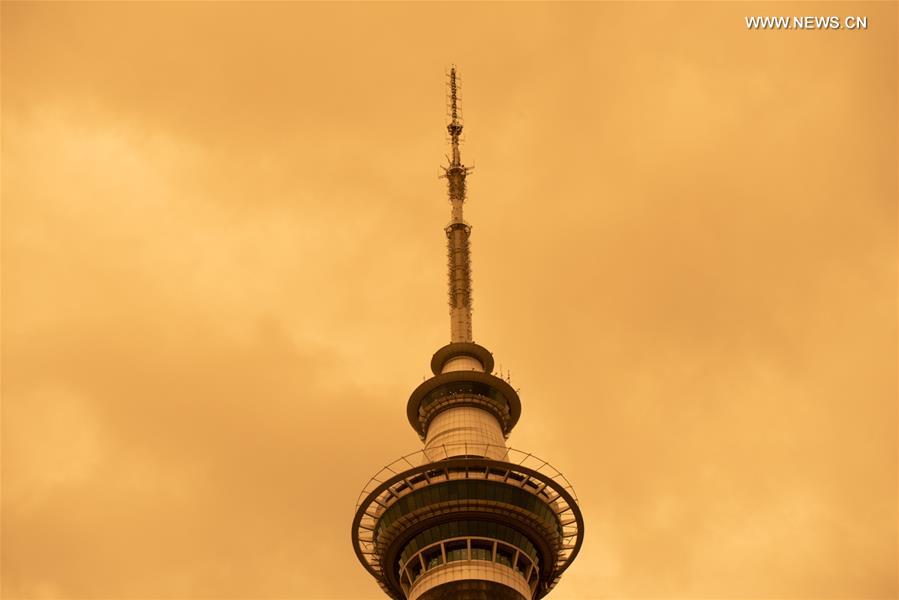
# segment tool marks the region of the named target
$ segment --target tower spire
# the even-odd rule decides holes
[[[448,73],[448,116],[451,120],[447,125],[451,146],[451,156],[442,176],[447,179],[449,199],[452,207],[450,224],[444,229],[448,240],[448,256],[449,298],[452,342],[472,342],[472,321],[471,317],[472,303],[469,239],[471,228],[463,219],[463,206],[466,194],[466,177],[470,169],[461,163],[460,138],[463,128],[460,106],[461,84],[454,64]]]
[[[448,103],[448,115],[451,119],[447,127],[451,142],[452,154],[451,166],[461,167],[461,160],[459,148],[459,140],[463,127],[459,108],[461,84],[454,64],[450,70],[449,76]]]

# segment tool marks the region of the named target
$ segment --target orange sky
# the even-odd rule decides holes
[[[463,76],[467,163],[474,163],[465,218],[473,223],[474,333],[521,390],[523,414],[509,444],[550,460],[576,485],[586,520],[586,544],[551,598],[897,598],[897,3],[542,4],[2,3],[2,598],[15,599],[376,599],[380,591],[353,556],[349,530],[358,490],[383,464],[421,445],[405,419],[405,401],[448,336],[443,227],[450,215],[438,167],[444,160],[444,69],[455,61]],[[867,15],[868,31],[746,31],[744,15]]]

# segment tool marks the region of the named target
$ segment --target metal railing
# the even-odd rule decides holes
[[[428,464],[451,458],[504,456],[501,461],[533,470],[550,478],[560,487],[565,490],[578,502],[577,496],[572,485],[563,474],[548,462],[528,452],[491,444],[460,444],[450,444],[453,453],[444,445],[419,450],[400,457],[382,468],[364,486],[357,499],[356,506],[357,511],[363,501],[376,489],[392,478],[406,471]],[[459,447],[464,447],[462,456],[454,451]]]

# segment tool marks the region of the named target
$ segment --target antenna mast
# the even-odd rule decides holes
[[[445,228],[448,244],[449,301],[451,325],[451,342],[472,342],[472,299],[469,239],[471,228],[463,219],[463,206],[466,194],[466,177],[470,169],[462,164],[460,150],[460,138],[463,128],[460,106],[461,84],[454,64],[448,74],[448,116],[451,120],[447,125],[452,154],[448,165],[441,176],[447,179],[449,199],[452,207],[450,224]]]

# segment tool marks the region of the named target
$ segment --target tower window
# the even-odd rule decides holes
[[[443,562],[441,550],[439,546],[423,551],[422,556],[426,569],[430,569],[439,565]]]
[[[468,549],[466,540],[457,540],[445,543],[446,557],[447,562],[464,560],[468,560]]]
[[[493,542],[486,540],[473,540],[471,542],[471,559],[476,560],[493,561]]]
[[[512,563],[514,556],[514,550],[510,547],[503,544],[497,544],[496,558],[496,562],[512,569]]]
[[[424,569],[421,561],[420,556],[416,556],[415,558],[411,560],[407,567],[411,581],[414,583],[419,577],[422,573]]]
[[[517,561],[515,566],[516,570],[520,572],[523,576],[527,578],[530,566],[530,562],[526,559],[524,553],[519,553]]]

